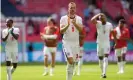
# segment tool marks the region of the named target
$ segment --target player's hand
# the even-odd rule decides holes
[[[104,16],[104,14],[103,13],[99,13],[99,16]]]
[[[9,27],[8,29],[8,33],[11,33],[11,29]]]
[[[14,29],[12,27],[11,31],[11,35],[13,33]]]
[[[75,17],[72,21],[72,22],[75,26],[76,23],[76,21]]]
[[[70,17],[68,15],[68,27],[70,24]]]
[[[43,33],[40,33],[41,39],[43,39]]]
[[[41,38],[43,35],[43,33],[40,33]]]

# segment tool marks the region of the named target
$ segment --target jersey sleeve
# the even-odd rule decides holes
[[[125,35],[127,37],[125,38],[130,38],[130,34],[128,28]]]
[[[110,31],[113,31],[113,26],[114,25],[110,24]]]
[[[20,32],[19,28],[14,28],[13,32],[14,34],[18,34],[18,36]]]
[[[82,25],[83,23],[82,22],[82,18],[80,17],[79,16],[78,23]]]
[[[5,38],[7,35],[5,28],[2,32],[2,38]]]
[[[64,17],[61,17],[60,22],[60,28],[64,25],[65,25]]]
[[[58,35],[59,35],[59,31],[60,33],[59,28],[57,28],[55,33],[53,34]]]

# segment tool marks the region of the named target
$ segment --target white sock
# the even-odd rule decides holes
[[[54,68],[50,68],[50,74],[53,74],[54,70]]]
[[[123,62],[118,62],[118,67],[120,72],[121,71],[122,63]]]
[[[81,70],[81,69],[83,62],[82,58],[80,58],[78,64],[77,74],[80,74]]]
[[[73,72],[74,68],[74,64],[72,64],[72,65],[68,63],[67,65],[67,69],[66,80],[72,80]]]
[[[124,68],[126,63],[127,62],[123,61],[121,63],[121,71],[125,72],[124,71]]]
[[[48,70],[48,67],[45,67],[44,69],[44,73],[45,71],[47,74]]]
[[[12,80],[11,71],[11,66],[7,66],[7,80]]]
[[[124,70],[126,62],[127,61],[122,61],[123,65],[123,70]]]
[[[106,74],[106,72],[108,64],[108,58],[106,57],[104,57],[103,66],[103,74]]]
[[[15,71],[15,67],[14,69],[12,65],[11,69],[11,73],[13,73]]]
[[[103,74],[103,60],[99,60],[99,65],[101,69],[101,70]]]
[[[73,71],[73,75],[75,75],[77,69],[76,65],[77,65],[75,62],[75,66]]]

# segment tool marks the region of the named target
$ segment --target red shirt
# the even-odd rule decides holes
[[[123,40],[122,38],[130,38],[129,32],[128,28],[124,27],[123,29],[120,29],[121,35],[119,38],[118,40],[117,38],[117,44],[115,46],[116,49],[124,47],[128,46],[127,45],[127,40]],[[117,36],[117,31],[115,29],[114,31]]]
[[[57,27],[45,27],[43,33],[49,35],[57,35],[57,38],[56,39],[52,39],[52,40],[50,39],[46,40],[48,39],[44,40],[46,46],[51,47],[56,47],[57,45],[59,33],[59,28]]]

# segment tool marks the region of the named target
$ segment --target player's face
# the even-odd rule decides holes
[[[48,20],[47,23],[48,26],[53,27],[54,25],[52,21]]]
[[[120,22],[119,23],[120,28],[121,27],[125,26],[125,24]]]
[[[68,12],[73,15],[76,13],[76,5],[74,4],[69,4]]]
[[[7,27],[12,27],[13,23],[11,20],[7,20],[6,23]]]
[[[100,19],[102,22],[106,22],[106,18],[103,14],[102,16],[101,14]]]

